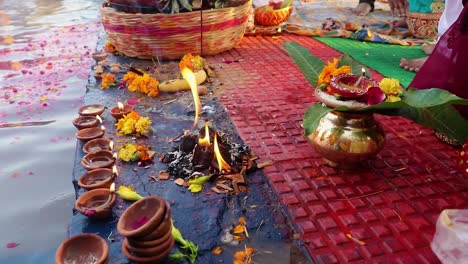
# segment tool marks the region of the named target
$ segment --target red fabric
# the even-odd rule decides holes
[[[458,19],[454,23],[439,40],[431,55],[418,72],[409,87],[421,89],[434,88],[439,88],[447,90],[456,95],[463,98],[468,99],[468,4],[466,4]],[[468,118],[468,107],[456,107],[467,120]]]

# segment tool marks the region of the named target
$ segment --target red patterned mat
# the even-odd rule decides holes
[[[290,35],[279,37],[255,36],[245,37],[236,49],[209,59],[211,63],[219,67],[218,77],[226,88],[220,97],[242,138],[263,161],[271,159],[275,164],[264,169],[273,189],[286,209],[312,259],[318,263],[353,262],[406,263],[437,263],[439,259],[431,252],[430,245],[439,213],[446,208],[462,208],[468,205],[468,185],[463,175],[454,169],[455,150],[437,140],[431,131],[402,118],[378,116],[386,132],[386,146],[376,159],[369,161],[367,166],[352,172],[337,170],[326,165],[303,136],[301,125],[303,113],[315,100],[310,86],[282,48],[282,41],[293,40],[310,49],[312,53],[327,61],[341,54],[312,38]],[[373,72],[374,79],[382,78],[377,73]]]

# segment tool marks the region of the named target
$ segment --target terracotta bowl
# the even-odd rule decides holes
[[[127,238],[128,244],[133,247],[138,248],[149,248],[154,247],[160,244],[168,239],[172,236],[171,229],[172,226],[170,224],[170,227],[169,232],[167,232],[162,236],[154,240],[148,240],[148,241],[132,239],[133,238]]]
[[[157,245],[153,247],[146,248],[142,248],[134,247],[129,244],[127,239],[126,238],[123,242],[124,245],[133,256],[144,257],[150,257],[154,256],[159,255],[163,252],[168,251],[166,250],[170,247],[171,249],[174,243],[174,239],[171,235],[170,237],[158,245]]]
[[[115,193],[111,193],[109,189],[99,188],[101,189],[96,189],[83,193],[75,202],[75,209],[84,215],[92,219],[102,219],[110,217],[112,214],[112,208],[115,202],[116,198]]]
[[[413,35],[419,38],[433,39],[437,37],[438,22],[441,16],[441,13],[426,13],[408,12],[406,20],[409,28]]]
[[[378,87],[379,86],[377,82],[371,79],[366,78],[362,78],[358,85],[354,86],[360,77],[360,75],[348,74],[340,74],[340,75],[333,77],[330,82],[330,88],[332,92],[338,95],[343,98],[359,98],[363,96],[367,93],[368,88],[374,86]]]
[[[105,60],[107,57],[107,53],[103,52],[98,52],[100,53],[93,53],[92,56],[95,61],[98,62]]]
[[[107,151],[111,151],[110,147],[110,143],[111,141],[105,138],[99,138],[88,141],[85,145],[84,145],[82,149],[84,153],[88,154],[89,153],[100,151],[102,150]]]
[[[80,234],[69,238],[62,242],[56,251],[55,256],[55,264],[76,263],[89,263],[104,264],[108,262],[109,248],[105,240],[99,236],[94,234]]]
[[[99,120],[96,117],[92,116],[82,116],[75,118],[73,121],[74,126],[78,129],[80,130],[85,128],[89,128],[96,127],[100,124]]]
[[[152,232],[155,228],[159,226],[165,216],[167,203],[162,197],[156,196],[150,196],[142,199],[136,202],[127,208],[121,216],[119,220],[117,225],[117,229],[118,233],[126,237],[135,238],[141,237],[146,235]],[[135,228],[135,223],[140,222],[144,217],[148,220],[139,226]]]
[[[113,181],[114,177],[113,173],[111,169],[104,168],[100,168],[98,169],[92,170],[86,173],[79,179],[78,184],[81,188],[83,188],[87,190],[91,190],[101,188],[109,188],[111,185]]]
[[[87,105],[80,107],[78,111],[79,115],[84,116],[92,116],[101,115],[105,110],[105,106],[98,104],[90,104],[92,105]]]
[[[113,108],[110,110],[110,114],[117,120],[121,119],[124,115],[128,114],[135,108],[131,105],[125,104],[122,110],[117,107],[117,106]]]
[[[122,252],[126,255],[128,259],[134,262],[141,263],[159,263],[165,259],[169,254],[173,247],[175,242],[174,239],[170,239],[171,243],[167,248],[166,250],[150,257],[142,257],[136,256],[132,254],[131,253],[125,245],[127,244],[123,243],[122,244]]]
[[[135,238],[135,240],[140,241],[151,241],[159,238],[165,235],[166,233],[171,231],[172,224],[171,221],[171,211],[170,206],[169,206],[166,201],[166,211],[163,219],[159,225],[145,235],[140,237]]]
[[[114,157],[112,152],[108,151],[101,150],[96,152],[89,153],[84,156],[81,161],[81,165],[88,170],[92,170],[100,168],[110,168],[114,165],[115,161]]]
[[[82,142],[86,142],[92,140],[92,139],[101,138],[104,136],[105,131],[99,127],[94,127],[90,128],[85,128],[80,130],[75,133],[77,139],[81,140]]]

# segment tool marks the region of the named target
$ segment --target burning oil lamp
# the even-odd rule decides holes
[[[75,133],[76,138],[82,141],[83,142],[87,142],[94,139],[101,138],[104,136],[105,131],[105,127],[101,126],[100,128],[98,127],[86,128],[79,130]]]
[[[378,83],[372,79],[368,79],[365,74],[365,70],[363,67],[361,75],[349,74],[342,74],[335,76],[330,80],[330,84],[329,86],[331,94],[336,94],[345,99],[355,99],[362,98],[367,92],[370,87],[378,87]]]
[[[210,131],[208,125],[209,122],[205,122],[204,132],[204,136],[202,139],[201,134],[198,140],[198,144],[196,145],[195,145],[193,157],[193,163],[196,168],[201,169],[205,169],[209,167],[213,158],[214,153],[212,145],[210,141]]]
[[[92,219],[102,219],[111,216],[112,212],[112,208],[114,204],[116,199],[115,190],[115,183],[111,183],[110,188],[102,188],[96,189],[86,192],[79,197],[78,198],[75,203],[75,209],[84,215]]]
[[[214,138],[214,151],[218,166],[219,173],[221,174],[223,171],[224,170],[227,172],[231,171],[231,167],[230,166],[223,158],[221,154],[220,149],[218,143],[217,137],[217,133],[215,133]]]
[[[113,142],[108,139],[104,138],[98,138],[89,141],[85,144],[84,145],[82,149],[84,153],[88,154],[89,153],[95,152],[103,150],[108,151],[112,151],[113,149]]]
[[[92,170],[100,168],[110,168],[114,165],[115,161],[115,159],[114,155],[111,151],[101,150],[100,151],[89,153],[84,156],[81,161],[82,166],[86,168],[88,170]]]
[[[103,105],[97,104],[90,104],[92,105],[87,105],[80,107],[78,113],[82,116],[93,116],[100,115],[105,111],[105,107]]]
[[[116,107],[115,107],[110,110],[110,114],[117,120],[121,119],[123,116],[128,114],[135,108],[131,105],[127,104],[124,105],[120,102],[118,102]]]
[[[113,170],[106,168],[98,168],[100,169],[96,169],[89,171],[82,176],[78,181],[78,185],[82,188],[86,190],[91,190],[101,188],[109,188],[112,183],[114,178],[114,174]],[[114,167],[112,168],[115,168],[115,164]]]

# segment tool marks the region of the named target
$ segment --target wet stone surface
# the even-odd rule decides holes
[[[145,143],[157,153],[153,164],[141,168],[135,163],[128,163],[120,160],[116,162],[119,174],[115,181],[117,186],[133,184],[137,192],[143,196],[157,195],[166,199],[171,206],[174,225],[179,228],[185,238],[194,242],[199,248],[199,258],[197,263],[232,263],[234,251],[244,250],[245,245],[257,249],[255,259],[257,263],[289,263],[292,231],[282,208],[272,193],[269,185],[261,170],[246,173],[247,192],[234,195],[216,193],[210,190],[213,182],[207,182],[200,193],[193,194],[185,187],[175,185],[173,176],[168,180],[159,180],[159,172],[168,170],[168,164],[160,162],[159,158],[179,143],[171,141],[193,126],[194,110],[190,91],[171,94],[163,94],[154,98],[114,87],[102,91],[91,73],[84,104],[93,104],[98,103],[106,106],[106,110],[102,116],[104,120],[103,124],[106,128],[105,138],[112,139],[117,149],[127,142]],[[131,203],[118,198],[114,206],[112,218],[104,221],[89,220],[84,216],[75,212],[70,225],[70,235],[81,233],[96,233],[108,240],[110,248],[110,263],[129,263],[121,251],[121,244],[124,238],[117,233],[116,227],[119,217]],[[151,117],[155,131],[150,137],[135,139],[130,136],[116,135],[114,118],[110,115],[109,110],[116,105],[118,101],[125,103],[130,99],[141,99],[134,109],[143,116]],[[234,143],[242,144],[233,125],[222,106],[213,95],[216,81],[207,85],[210,92],[200,98],[204,108],[197,130],[203,125],[203,119],[213,120],[214,126],[218,131],[222,131]],[[246,217],[250,239],[241,242],[237,245],[222,243],[224,234],[237,224],[240,216]],[[77,196],[81,195],[85,190],[79,188],[76,182],[86,171],[79,162],[83,156],[82,143],[78,141],[73,176]],[[110,60],[144,69],[152,68],[154,64],[150,61],[136,60],[125,57],[109,56]],[[211,250],[219,245],[225,250],[219,255],[212,255]],[[116,79],[120,80],[125,72],[121,72]],[[180,250],[175,246],[171,253]],[[177,263],[169,260],[165,263]],[[174,66],[175,62],[169,62]]]

